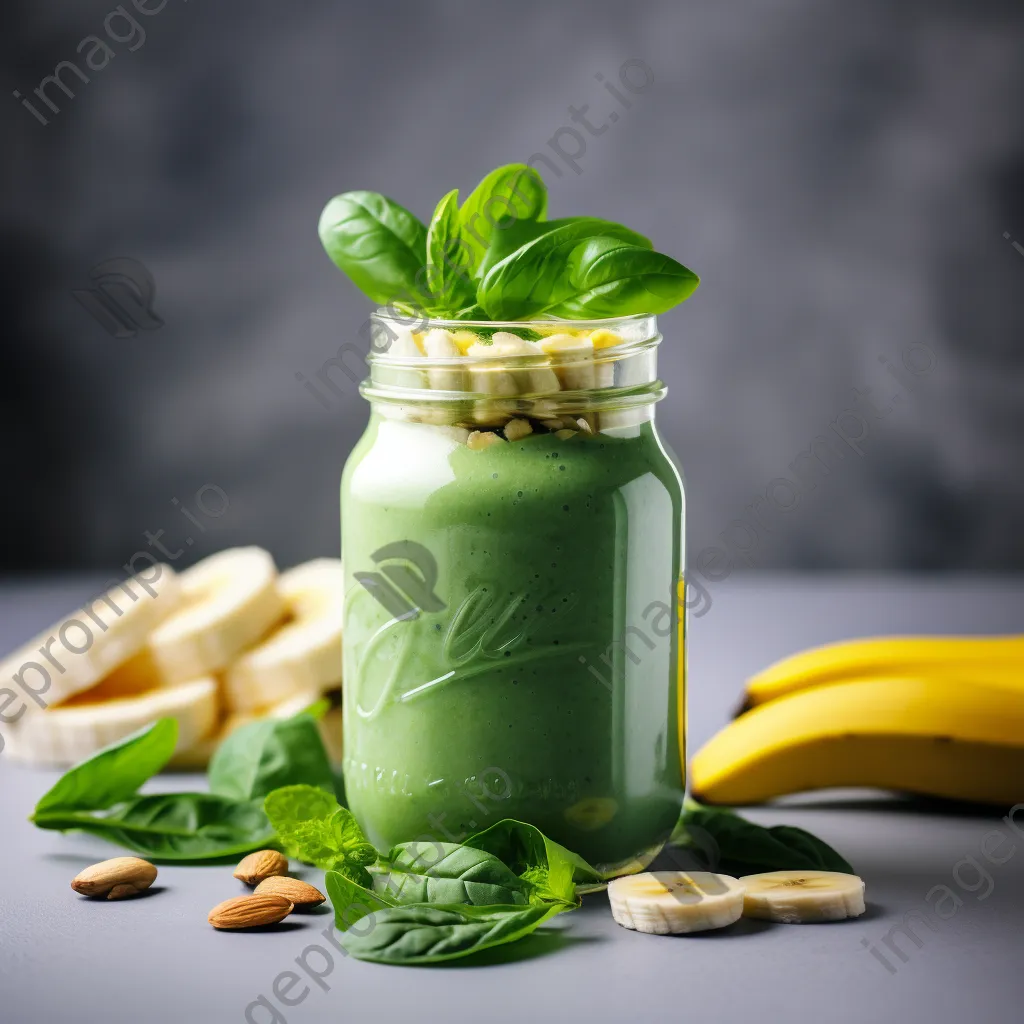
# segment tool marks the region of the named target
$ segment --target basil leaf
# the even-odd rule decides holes
[[[258,802],[241,802],[214,794],[196,793],[175,793],[138,796],[100,814],[90,814],[84,811],[57,809],[36,813],[33,820],[41,828],[61,830],[77,829],[125,847],[153,859],[173,861],[203,860],[238,855],[264,847],[273,842],[273,832]]]
[[[549,314],[578,319],[599,318],[644,313],[659,314],[684,301],[698,287],[699,279],[693,272],[670,257],[608,236],[598,236],[580,244],[568,255],[567,276],[572,293],[546,309]]]
[[[376,892],[359,884],[338,871],[328,870],[325,876],[327,892],[335,912],[336,927],[343,932],[370,913],[396,905],[386,894]]]
[[[234,731],[225,739],[213,756],[209,769],[209,785],[212,793],[241,800],[260,798],[281,787],[303,783],[334,793],[334,775],[315,720],[311,715],[304,712],[291,718],[253,722]]]
[[[556,307],[573,296],[577,290],[570,282],[567,267],[569,258],[580,242],[595,236],[608,236],[640,248],[650,244],[645,237],[612,222],[583,217],[569,220],[529,241],[492,266],[478,286],[477,300],[494,320],[520,319]]]
[[[418,301],[426,282],[418,278],[426,263],[427,229],[416,217],[403,207],[379,193],[367,191],[353,191],[336,196],[327,203],[320,218],[318,230],[323,247],[336,265],[376,304],[385,305],[394,300]]]
[[[346,932],[341,943],[349,953],[358,959],[382,963],[405,965],[438,963],[458,958],[519,939],[534,931],[565,908],[557,906],[507,906],[411,905],[375,910],[370,926]]]
[[[310,785],[295,785],[278,789],[269,794],[264,801],[264,808],[288,855],[324,869],[341,871],[368,889],[373,881],[364,866],[378,860],[377,851],[366,839],[351,812],[340,806],[332,795]]]
[[[498,228],[491,237],[489,246],[483,257],[477,270],[478,279],[483,280],[492,267],[528,243],[544,235],[569,225],[587,222],[589,234],[603,234],[608,232],[611,224],[611,230],[621,231],[624,237],[640,240],[649,248],[650,244],[649,240],[614,222],[606,221],[597,218],[569,217],[548,221],[519,220]]]
[[[387,893],[397,904],[421,903],[486,905],[503,904],[526,904],[528,886],[494,855],[472,847],[449,843],[416,841],[397,845],[389,854],[386,872],[375,875],[373,883],[375,893]]]
[[[534,826],[512,819],[503,819],[481,832],[466,839],[463,845],[489,852],[510,868],[512,872],[528,885],[528,895],[534,902],[539,899],[554,899],[577,905],[576,883],[586,888],[603,885],[604,881],[600,873],[582,858],[544,835]]]
[[[475,288],[471,283],[468,265],[471,253],[459,236],[458,189],[446,194],[437,205],[428,229],[427,249],[431,311],[443,314],[469,306],[474,302]]]
[[[174,753],[178,734],[177,720],[165,718],[98,752],[66,772],[38,802],[31,820],[39,824],[39,816],[51,811],[69,809],[94,810],[106,809],[134,795],[142,784],[164,767]]]
[[[833,848],[807,831],[791,826],[762,827],[746,820],[728,809],[705,807],[688,801],[670,840],[671,845],[700,850],[709,870],[736,876],[779,870],[827,870],[854,873],[850,864]]]
[[[543,221],[547,207],[547,189],[538,172],[524,164],[509,164],[490,172],[468,196],[459,212],[459,237],[468,250],[470,271],[482,276],[479,265],[496,237],[503,234],[513,226],[527,222]]]

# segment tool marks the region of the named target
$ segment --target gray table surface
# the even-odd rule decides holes
[[[209,907],[238,891],[227,867],[162,867],[154,894],[135,901],[100,903],[76,897],[67,884],[80,867],[118,852],[98,840],[35,830],[25,819],[55,776],[1,763],[0,773],[0,1022],[31,1022],[240,1022],[261,993],[277,1008],[279,1022],[577,1021],[812,1022],[987,1022],[1021,1020],[1024,993],[1024,836],[1013,834],[998,813],[978,814],[865,793],[806,796],[748,812],[755,821],[808,827],[840,849],[867,881],[869,914],[852,922],[815,926],[778,926],[742,921],[725,931],[675,938],[630,933],[613,924],[604,894],[588,896],[581,911],[559,918],[553,933],[525,940],[509,954],[480,963],[432,968],[390,968],[346,959],[320,934],[330,926],[330,914],[306,917],[265,934],[216,933],[204,921]],[[809,578],[763,576],[727,580],[713,588],[711,608],[691,623],[690,742],[693,750],[726,721],[746,675],[783,654],[820,642],[874,633],[1024,631],[1024,581],[954,578]],[[7,651],[66,612],[92,592],[93,580],[0,585],[0,650]],[[899,931],[892,936],[904,959],[890,952],[883,939],[939,885],[949,886],[963,902],[933,931],[918,922],[919,945]],[[305,954],[308,964],[326,975],[299,1004],[286,1010],[273,995],[274,980],[315,944],[331,951],[331,969],[315,950]],[[1012,837],[1014,853],[995,866],[980,857],[982,837],[997,827]],[[195,788],[200,779],[177,777],[163,788]],[[248,1012],[255,1023],[276,1019],[258,1006]],[[988,873],[979,886],[969,856]],[[891,969],[873,957],[869,945],[884,952]]]

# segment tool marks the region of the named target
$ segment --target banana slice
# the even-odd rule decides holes
[[[44,713],[26,718],[10,736],[10,751],[13,758],[28,765],[66,767],[93,755],[100,750],[163,717],[177,718],[179,727],[178,749],[183,750],[193,746],[214,727],[217,715],[217,682],[212,678],[202,678],[111,700],[89,701],[84,693],[67,704],[49,708]]]
[[[129,578],[90,600],[69,616],[11,654],[0,663],[0,683],[25,691],[27,712],[22,713],[19,722],[98,684],[144,649],[150,632],[178,607],[181,597],[180,579],[168,565],[156,564],[146,573]]]
[[[159,626],[150,636],[150,648],[165,679],[172,682],[204,676],[222,670],[244,650],[265,635],[285,614],[285,601],[276,588],[277,570],[271,555],[257,546],[224,550],[198,563],[179,576],[185,605]]]
[[[651,934],[680,934],[726,927],[742,917],[744,905],[744,889],[740,882],[729,876],[708,872],[655,871],[621,877],[610,882],[607,891],[614,920],[623,927]]]
[[[563,334],[555,334],[538,341],[538,347],[555,358],[554,371],[563,389],[567,391],[586,390],[595,387],[594,344],[589,338]]]
[[[859,876],[840,872],[782,870],[745,876],[739,879],[745,890],[743,912],[745,916],[764,919],[782,923],[815,923],[841,920],[862,915],[865,911],[865,884]]]
[[[279,576],[277,588],[284,601],[290,619],[257,646],[246,652],[228,668],[224,682],[225,699],[231,711],[249,711],[277,704],[293,695],[305,692],[316,696],[341,684],[341,639],[344,587],[342,565],[339,559],[321,558],[296,567]]]

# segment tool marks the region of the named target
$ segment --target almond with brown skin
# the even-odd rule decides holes
[[[261,850],[248,855],[239,863],[234,872],[234,877],[254,887],[267,878],[275,876],[286,875],[288,871],[288,860],[280,852],[273,850]]]
[[[72,880],[71,885],[74,891],[87,896],[106,896],[108,900],[119,899],[135,895],[150,887],[157,876],[157,868],[148,861],[134,857],[118,857],[95,864],[83,870]]]
[[[253,894],[233,898],[220,903],[209,912],[208,921],[214,928],[224,930],[235,930],[277,924],[290,914],[294,908],[293,903],[283,896],[271,894]]]
[[[282,896],[290,901],[297,907],[308,908],[318,906],[325,902],[326,898],[324,894],[311,885],[301,880],[289,877],[275,876],[264,880],[255,889],[255,894],[273,894]]]

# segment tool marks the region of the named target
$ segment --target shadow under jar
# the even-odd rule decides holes
[[[592,322],[540,321],[493,324],[427,321],[414,324],[377,314],[369,377],[360,390],[371,406],[370,424],[347,461],[342,482],[342,552],[345,568],[344,675],[344,777],[348,805],[378,848],[416,839],[457,842],[505,817],[528,821],[611,876],[646,866],[671,833],[679,815],[684,787],[684,613],[682,583],[684,502],[681,478],[654,425],[655,404],[667,391],[656,375],[657,325],[653,315]]]

